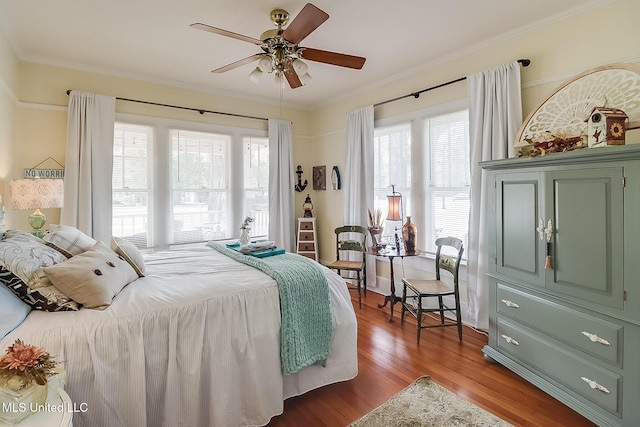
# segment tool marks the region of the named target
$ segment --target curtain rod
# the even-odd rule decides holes
[[[268,118],[259,117],[239,114],[222,112],[203,109],[166,104],[147,101],[138,100],[126,98],[116,97],[117,100],[139,103],[150,105],[173,108],[194,111],[196,111],[202,115],[206,113],[222,115],[243,118],[259,120],[267,121]],[[68,96],[72,90],[68,90],[66,92]]]
[[[445,83],[440,84],[422,90],[398,97],[380,102],[373,105],[375,107],[410,97],[419,98],[420,94],[429,91],[439,88],[462,81],[466,80],[468,77],[462,77],[457,79],[449,81]],[[531,61],[528,59],[520,59],[516,61],[524,67],[529,66]]]

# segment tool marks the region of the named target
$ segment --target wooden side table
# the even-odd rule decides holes
[[[34,414],[27,418],[17,425],[19,427],[72,427],[72,418],[75,410],[83,410],[83,407],[76,408],[67,393],[61,388],[54,389],[51,385],[47,399],[42,411]],[[0,421],[0,427],[13,427],[13,425]]]
[[[378,305],[378,308],[384,308],[390,302],[390,315],[389,322],[393,322],[394,306],[397,302],[401,301],[401,297],[396,296],[394,277],[394,266],[393,262],[394,258],[399,257],[401,258],[422,255],[426,252],[421,250],[417,250],[408,254],[404,248],[398,249],[388,249],[380,250],[374,246],[367,249],[367,254],[377,256],[387,257],[390,262],[390,295],[385,296],[384,303]]]

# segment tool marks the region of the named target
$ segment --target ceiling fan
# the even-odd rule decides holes
[[[355,69],[361,69],[367,58],[300,46],[299,43],[329,18],[328,14],[312,4],[308,2],[287,27],[283,28],[289,21],[290,16],[287,11],[280,9],[273,10],[270,15],[270,19],[277,28],[265,31],[259,39],[247,36],[201,23],[192,23],[191,27],[258,45],[264,51],[213,70],[212,73],[222,73],[255,61],[259,61],[257,66],[249,76],[252,81],[256,82],[263,73],[274,73],[278,84],[282,85],[283,75],[292,89],[302,86],[308,82],[311,77],[307,71],[307,66],[302,59]]]

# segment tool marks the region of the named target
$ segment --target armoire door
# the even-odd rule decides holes
[[[541,173],[502,173],[496,174],[496,220],[497,224],[496,233],[496,272],[532,285],[544,287],[545,276],[544,269],[544,247],[537,231],[543,206]]]
[[[547,209],[545,220],[552,219],[553,225],[552,252],[552,267],[546,270],[546,285],[547,289],[585,300],[619,309],[623,309],[623,193],[623,167],[612,167],[548,172],[544,175],[546,191],[546,205],[553,209]]]

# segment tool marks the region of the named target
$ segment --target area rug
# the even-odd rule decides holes
[[[423,376],[378,407],[358,420],[350,424],[349,427],[437,427],[468,426],[507,427],[512,425],[481,408],[467,401],[434,382],[429,376]]]

